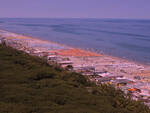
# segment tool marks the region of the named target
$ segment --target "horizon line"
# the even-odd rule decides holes
[[[150,20],[150,18],[116,18],[118,17],[114,18],[105,18],[91,17],[0,17],[0,19],[10,18],[15,19],[37,19],[35,18],[44,19],[119,19],[130,20],[128,19],[133,20]]]
[[[28,18],[26,19],[31,18],[41,18],[54,19],[131,19],[142,20],[140,19],[146,20],[150,20],[150,18],[131,18],[123,17],[125,18],[121,17],[111,17],[113,18],[109,17],[0,17],[1,18],[19,18],[17,19],[22,18]]]

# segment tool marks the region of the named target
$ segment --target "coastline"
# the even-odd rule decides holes
[[[29,54],[34,55],[41,57],[46,57],[48,63],[49,62],[53,61],[59,64],[63,67],[67,67],[68,65],[72,65],[74,71],[81,73],[86,76],[88,76],[90,80],[96,82],[96,84],[103,83],[108,83],[120,88],[125,92],[129,89],[137,88],[141,90],[140,94],[137,92],[132,96],[136,99],[140,97],[138,96],[145,95],[149,100],[150,94],[150,66],[149,66],[135,62],[120,58],[103,54],[98,54],[98,53],[85,50],[79,48],[75,48],[65,45],[54,42],[43,40],[14,33],[8,32],[9,31],[0,30],[0,38],[1,44],[4,40],[7,45],[19,50],[23,51]],[[91,75],[96,75],[94,74],[98,75],[96,77]],[[120,80],[125,80],[121,83]]]
[[[90,52],[98,55],[106,57],[110,57],[117,60],[121,60],[121,61],[133,63],[139,65],[143,65],[145,67],[149,67],[150,65],[150,64],[147,64],[143,62],[138,61],[134,61],[130,59],[116,56],[110,55],[111,54],[97,52],[86,49],[76,48],[78,47],[72,47],[65,44],[60,43],[52,41],[46,40],[41,39],[36,37],[30,36],[24,34],[20,34],[15,32],[9,32],[9,31],[4,29],[0,29],[0,31],[4,31],[10,33],[16,34],[17,35],[22,37],[20,39],[24,37],[25,38],[27,38],[37,40],[44,43],[45,41],[45,43],[54,44],[68,48],[73,49],[77,49],[82,50],[86,52]]]
[[[136,61],[134,61],[130,59],[119,57],[111,55],[105,53],[101,53],[93,51],[91,51],[87,49],[83,49],[75,47],[72,47],[65,44],[59,43],[52,41],[40,39],[36,37],[33,37],[22,34],[17,33],[13,32],[13,34],[17,35],[19,36],[15,38],[23,39],[23,38],[27,39],[31,39],[35,40],[40,41],[41,44],[42,42],[45,43],[54,44],[64,47],[72,49],[77,49],[82,50],[86,52],[90,52],[95,54],[98,55],[106,57],[110,57],[114,59],[123,61],[124,62],[128,62],[133,63],[139,65],[143,65],[145,67],[149,67],[150,65],[142,62]],[[2,31],[10,33],[12,33],[12,32],[7,31],[9,30],[0,29],[0,32]],[[0,34],[1,36],[1,33]]]
[[[92,52],[92,51],[79,48],[72,47],[67,45],[58,43],[56,42],[45,40],[40,39],[35,37],[26,36],[21,34],[15,33],[10,32],[6,30],[1,30],[0,28],[0,36],[4,37],[8,39],[16,39],[14,38],[22,40],[23,39],[24,39],[32,41],[35,41],[35,43],[46,44],[53,44],[58,46],[63,47],[70,50],[77,50],[82,51],[88,54],[89,53],[90,53],[92,54],[88,56],[98,56],[109,57],[113,59],[122,61],[123,62],[128,62],[133,63],[139,65],[143,65],[145,67],[150,67],[150,65],[142,63],[137,61],[133,61],[128,59],[123,58],[110,55],[103,53]],[[10,36],[3,36],[1,32],[4,32],[8,35],[10,35]],[[11,36],[11,35],[15,35],[15,37],[13,36]],[[54,50],[56,49],[52,50],[52,51],[56,51]],[[63,50],[62,48],[62,52],[64,52]],[[63,55],[66,56],[68,55]],[[70,56],[69,54],[68,56]],[[57,52],[57,49],[56,50]],[[51,53],[51,50],[50,51]]]
[[[93,52],[85,50],[78,48],[74,48],[67,45],[58,43],[56,42],[45,40],[40,39],[33,37],[27,36],[20,34],[14,33],[4,30],[0,30],[0,37],[1,36],[6,38],[7,39],[16,39],[14,38],[21,40],[26,39],[26,40],[35,41],[35,43],[46,44],[51,44],[49,45],[53,44],[57,46],[63,47],[70,50],[76,50],[83,51],[83,53],[85,53],[89,54],[89,56],[93,56],[93,55],[96,56],[100,56],[100,54]],[[3,36],[1,33],[1,32],[5,32],[6,33],[6,37],[4,34]],[[13,36],[11,36],[12,35],[15,35],[15,37]],[[7,36],[8,35],[10,35],[10,36]],[[90,55],[91,53],[92,55]]]
[[[84,53],[78,56],[78,55],[76,56],[80,57],[93,57],[98,56],[96,57],[100,56],[106,58],[104,57],[108,57],[115,60],[115,61],[119,60],[118,61],[130,63],[138,65],[141,65],[145,67],[150,67],[150,65],[145,64],[140,62],[133,61],[128,59],[118,57],[106,54],[93,52],[89,50],[82,49],[73,47],[63,44],[58,43],[56,42],[45,40],[40,39],[35,37],[26,36],[21,34],[13,33],[5,30],[1,30],[0,28],[0,36],[5,37],[7,39],[12,39],[27,40],[32,43],[32,42],[36,43],[45,44],[49,44],[49,45],[53,44],[60,47],[62,47],[65,49],[56,49],[58,48],[48,51],[51,52],[58,52],[58,54],[60,53],[60,55],[64,56],[74,56],[74,57],[77,55],[70,55],[70,53],[73,49],[73,51],[76,50],[75,52],[78,52],[82,51]],[[66,53],[65,55],[61,54],[61,53],[66,52],[67,52],[68,49],[68,55]],[[83,54],[87,54],[86,53],[88,54],[84,56]],[[2,32],[5,32],[3,35]],[[78,53],[74,53],[76,54]],[[9,35],[11,36],[8,36]]]

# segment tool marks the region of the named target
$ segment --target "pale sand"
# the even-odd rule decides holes
[[[46,48],[47,47],[36,47],[39,49],[44,50],[44,49],[48,52],[52,52],[58,55],[68,57],[74,62],[74,67],[81,66],[92,66],[96,67],[97,70],[106,70],[116,75],[124,75],[130,77],[132,77],[136,75],[146,76],[150,76],[150,66],[148,66],[124,59],[115,57],[102,54],[100,54],[84,50],[76,48],[73,48],[66,45],[60,44],[54,42],[38,39],[31,37],[21,35],[0,30],[0,36],[4,37],[8,39],[16,39],[26,41],[32,45],[33,44],[46,45],[52,45],[52,44],[59,47],[63,47],[66,49],[59,49],[55,48],[51,50]],[[2,34],[1,32],[6,32]]]

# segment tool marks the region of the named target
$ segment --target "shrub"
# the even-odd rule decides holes
[[[50,79],[54,78],[57,74],[54,72],[49,71],[45,70],[40,70],[36,72],[35,72],[32,74],[31,74],[29,78],[33,80],[39,80],[46,79]]]

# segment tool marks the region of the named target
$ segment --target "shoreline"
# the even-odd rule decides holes
[[[89,79],[97,84],[105,83],[114,85],[116,87],[121,89],[125,92],[131,91],[129,90],[134,89],[132,93],[133,95],[133,99],[137,100],[138,99],[142,96],[148,100],[149,102],[145,104],[147,104],[150,106],[150,76],[150,66],[144,65],[139,63],[116,57],[104,54],[100,54],[82,49],[78,48],[75,48],[65,45],[50,41],[43,40],[14,33],[8,32],[9,31],[0,30],[0,40],[1,44],[4,40],[6,44],[6,45],[25,52],[31,55],[33,55],[41,57],[45,57],[48,63],[54,62],[59,64],[63,67],[65,68],[70,65],[74,68],[70,70],[73,71],[80,73],[86,76],[88,76]],[[137,92],[135,89],[139,89],[138,90]]]
[[[82,50],[86,52],[90,52],[93,53],[101,55],[99,56],[110,57],[117,60],[121,60],[121,61],[133,63],[139,65],[143,65],[145,67],[149,67],[150,65],[150,64],[147,64],[143,62],[131,60],[131,59],[121,57],[110,55],[111,54],[97,52],[88,50],[89,49],[83,49],[75,47],[68,46],[68,45],[56,42],[47,40],[44,40],[36,37],[30,36],[24,35],[26,34],[21,34],[13,32],[9,32],[8,30],[0,29],[0,31],[4,31],[10,33],[17,34],[15,35],[21,36],[25,38],[29,38],[34,40],[38,40],[42,42],[53,44],[54,44],[68,48],[73,49],[77,49]]]
[[[27,36],[23,34],[13,33],[6,30],[4,30],[0,29],[0,35],[1,37],[1,32],[5,32],[9,34],[13,34],[17,36],[14,38],[19,39],[28,39],[28,40],[32,39],[33,41],[37,41],[44,44],[44,43],[47,44],[52,44],[57,45],[62,47],[66,47],[68,49],[75,49],[83,51],[88,53],[92,53],[96,55],[97,56],[109,57],[113,59],[120,60],[120,61],[133,63],[139,65],[143,65],[145,67],[149,67],[150,65],[136,61],[135,61],[125,58],[115,56],[104,53],[100,53],[91,51],[87,49],[83,49],[75,47],[68,46],[68,45],[55,42],[47,40],[40,39],[35,37]],[[5,36],[3,37],[7,37],[8,39],[12,39],[15,37],[10,36],[12,37]]]
[[[19,35],[26,38],[33,39],[45,42],[53,43],[59,45],[69,47],[69,46],[55,42],[46,40],[44,40],[34,37],[28,36],[26,35],[13,32],[10,32],[6,30],[0,29],[0,32],[2,31],[15,34],[19,36]],[[1,35],[2,34],[0,34],[0,35]],[[20,39],[21,39],[21,38],[20,37]]]
[[[110,57],[110,58],[124,62],[127,62],[135,64],[144,66],[145,67],[149,67],[150,65],[136,61],[135,61],[128,59],[115,56],[104,53],[100,53],[91,51],[87,49],[88,50],[79,48],[68,46],[68,45],[55,42],[47,40],[40,39],[35,37],[27,36],[23,34],[21,34],[10,32],[9,31],[0,29],[0,35],[1,37],[1,32],[7,32],[5,33],[16,35],[15,38],[17,39],[25,39],[29,40],[32,39],[32,41],[37,41],[44,44],[44,43],[47,44],[52,44],[67,48],[67,49],[71,50],[69,49],[74,49],[84,51],[86,53],[91,53],[97,56]],[[11,36],[11,37],[5,36],[9,39],[10,38],[11,40],[11,38],[13,39],[14,37]],[[81,57],[83,56],[78,56]]]

